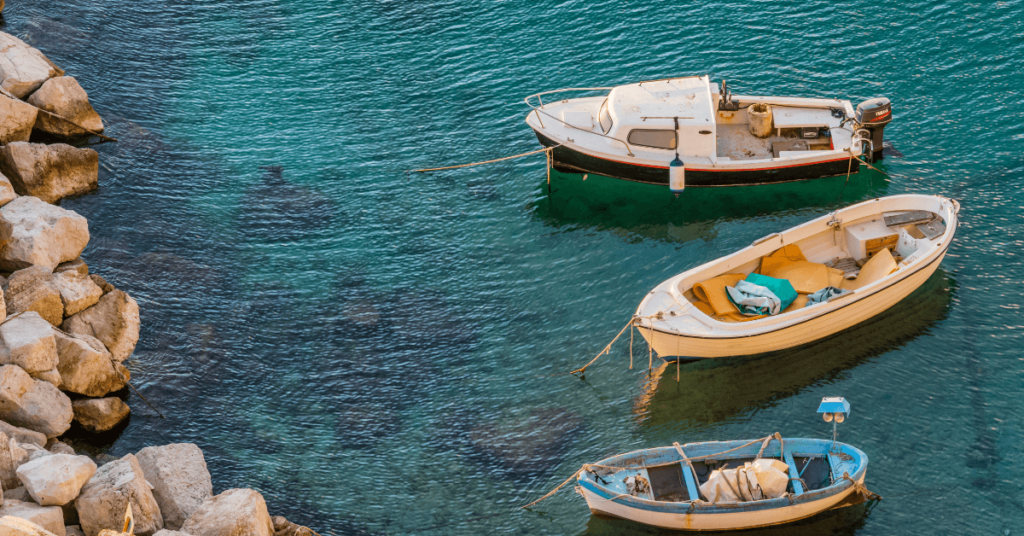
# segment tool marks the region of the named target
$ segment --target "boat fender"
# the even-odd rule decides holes
[[[685,188],[685,170],[683,162],[677,157],[670,163],[669,170],[669,180],[670,190],[677,195],[683,192]]]
[[[679,157],[678,142],[675,149],[675,158],[670,162],[669,171],[669,184],[671,192],[678,196],[685,188],[685,172],[684,165]],[[674,123],[677,139],[678,141],[678,130],[679,132],[678,118],[674,118]]]

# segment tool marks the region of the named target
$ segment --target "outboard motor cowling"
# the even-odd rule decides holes
[[[872,133],[872,143],[873,159],[877,160],[882,158],[883,146],[883,132],[885,127],[892,119],[891,103],[889,99],[884,97],[880,97],[863,102],[858,105],[856,109],[855,118],[856,122]]]

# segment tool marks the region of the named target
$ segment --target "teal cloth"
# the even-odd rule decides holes
[[[744,281],[757,287],[752,289],[747,285],[737,285],[737,287],[726,287],[728,297],[733,304],[737,306],[742,314],[749,315],[772,315],[777,314],[786,309],[797,297],[797,293],[788,280],[775,278],[754,273],[751,273]]]

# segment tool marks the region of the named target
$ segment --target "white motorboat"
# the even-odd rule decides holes
[[[859,324],[892,307],[924,283],[938,267],[947,252],[957,228],[959,204],[950,198],[926,195],[899,195],[870,200],[825,215],[805,224],[761,238],[740,251],[686,271],[658,285],[640,303],[633,323],[659,356],[669,360],[749,355],[787,349],[810,343]],[[742,313],[726,292],[726,288],[761,275],[790,282],[797,298],[776,314],[756,316]],[[836,295],[808,306],[808,296],[826,287],[836,289]]]
[[[669,185],[677,194],[686,187],[742,186],[796,181],[858,172],[860,162],[853,157],[882,156],[884,127],[892,120],[891,104],[885,97],[862,102],[855,111],[849,100],[808,98],[730,95],[724,81],[721,88],[706,75],[635,83],[611,88],[572,88],[539,93],[525,98],[532,110],[525,119],[543,145],[551,148],[552,166],[562,172],[591,173],[645,183]],[[571,93],[600,92],[605,95],[562,98]]]

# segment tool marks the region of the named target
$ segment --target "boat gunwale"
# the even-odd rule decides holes
[[[756,337],[795,327],[807,322],[818,319],[870,298],[926,269],[942,259],[952,243],[959,225],[958,210],[960,205],[954,199],[937,195],[915,194],[902,194],[868,200],[825,215],[777,233],[773,233],[767,237],[782,237],[786,234],[836,216],[844,212],[886,199],[907,198],[935,198],[950,202],[949,215],[954,225],[947,224],[946,232],[936,239],[939,243],[929,254],[914,260],[898,271],[849,293],[854,299],[844,296],[832,301],[835,307],[815,307],[818,311],[804,309],[765,318],[768,322],[759,324],[754,321],[738,323],[722,322],[700,312],[691,302],[680,303],[680,299],[687,300],[677,288],[680,282],[698,272],[723,263],[761,245],[760,240],[729,255],[718,258],[683,272],[661,283],[645,296],[636,309],[636,315],[641,318],[638,324],[642,329],[670,335],[697,339],[724,340]],[[659,294],[667,294],[683,308],[673,318],[688,317],[714,330],[728,330],[732,333],[710,334],[700,334],[658,327],[655,321],[642,314],[650,298]],[[668,290],[657,290],[667,284]],[[746,328],[747,333],[734,333]],[[792,313],[788,319],[782,317]]]

